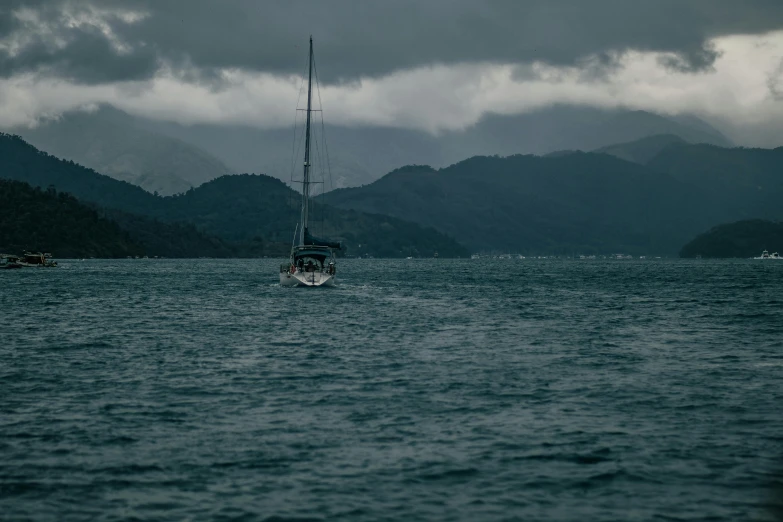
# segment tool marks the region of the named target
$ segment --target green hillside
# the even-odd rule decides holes
[[[160,214],[162,219],[194,223],[200,230],[233,241],[261,240],[290,246],[299,217],[300,196],[279,180],[266,176],[246,174],[220,177],[182,195],[165,198],[166,204]],[[344,245],[344,254],[357,256],[370,255],[381,257],[431,256],[436,252],[445,257],[465,257],[470,253],[453,240],[430,228],[422,227],[409,221],[374,213],[340,209],[321,204],[316,200],[311,207],[311,233],[341,241]]]
[[[152,218],[109,209],[102,209],[100,214],[114,221],[136,241],[143,246],[148,255],[179,258],[212,257],[222,258],[231,257],[256,257],[262,255],[274,255],[267,249],[268,245],[254,243],[244,244],[229,242],[217,237],[203,233],[191,224],[183,223],[169,223]]]
[[[0,252],[18,254],[26,250],[51,252],[60,257],[124,257],[130,255],[142,255],[146,253],[145,248],[114,222],[99,215],[97,211],[84,205],[68,194],[58,193],[52,189],[44,191],[21,182],[0,179]]]
[[[783,146],[775,149],[725,148],[708,145],[686,145],[665,148],[648,163],[648,167],[697,188],[703,195],[719,212],[717,223],[756,218],[780,219],[783,215]]]
[[[719,225],[699,235],[683,247],[680,252],[680,257],[691,258],[698,256],[705,258],[747,258],[759,256],[764,249],[770,252],[783,252],[783,222],[777,222],[755,219]]]
[[[224,257],[260,255],[269,246],[252,242],[230,243],[198,231],[193,225],[163,222],[147,217],[130,214],[121,211],[101,209],[81,203],[69,194],[57,191],[52,187],[45,190],[22,182],[0,179],[0,253],[18,253],[24,250],[48,251],[59,257],[96,257],[109,258],[141,255],[171,257]]]
[[[80,200],[111,211],[120,224],[150,245],[165,246],[171,257],[173,251],[188,252],[188,256],[199,255],[208,256],[227,255],[226,247],[235,255],[283,255],[290,247],[298,217],[299,195],[277,179],[261,175],[224,176],[180,195],[165,197],[156,196],[126,182],[115,180],[69,161],[63,161],[36,149],[16,136],[0,135],[0,178],[20,180],[39,187],[52,187],[71,194]],[[344,254],[383,257],[430,256],[436,252],[445,257],[467,256],[469,252],[454,240],[438,232],[401,219],[381,215],[334,208],[316,203],[312,211],[313,221],[311,232],[343,240],[345,245]],[[214,241],[196,237],[196,233],[216,236],[226,243],[210,248]],[[172,224],[179,223],[193,225],[195,229],[186,227],[161,229],[163,223]],[[192,241],[178,247],[176,238],[190,235]]]
[[[524,253],[604,253],[675,254],[686,241],[717,223],[754,218],[783,219],[783,149],[749,149],[687,144],[676,136],[662,135],[607,147],[595,153],[564,151],[546,156],[474,157],[443,169],[415,166],[400,168],[368,186],[333,191],[326,196],[328,203],[343,208],[379,212],[408,219],[446,233],[475,250],[518,251]]]
[[[547,156],[474,157],[438,171],[426,166],[403,167],[366,186],[330,192],[313,204],[311,233],[344,241],[346,255],[400,256],[466,256],[469,250],[550,254],[599,253],[676,254],[685,242],[717,223],[754,218],[783,219],[783,150],[729,148],[681,143],[674,137],[664,136],[613,146],[600,153],[577,152]],[[20,179],[45,188],[51,185],[99,207],[135,216],[115,219],[139,238],[143,227],[146,245],[166,246],[169,252],[198,252],[190,255],[284,255],[292,241],[299,210],[299,195],[275,178],[261,175],[223,176],[177,196],[157,197],[131,185],[37,151],[18,137],[0,136],[0,177]],[[191,235],[189,251],[176,240]],[[619,151],[639,162],[630,162],[614,156]],[[178,229],[160,227],[179,223]],[[212,236],[199,239],[196,234]]]
[[[675,253],[682,243],[714,222],[710,210],[694,208],[690,203],[700,195],[694,188],[641,166],[603,154],[575,153],[544,158],[534,156],[490,157],[475,157],[437,171],[428,167],[416,166],[400,169],[365,187],[333,191],[326,195],[327,201],[339,207],[375,211],[412,220],[444,232],[476,250],[499,250],[528,253],[597,253],[618,252],[641,253]]]

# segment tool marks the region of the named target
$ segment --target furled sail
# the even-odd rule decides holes
[[[341,249],[341,243],[327,240],[315,237],[310,234],[308,228],[304,228],[304,245],[311,246],[318,246],[327,247],[335,249]]]

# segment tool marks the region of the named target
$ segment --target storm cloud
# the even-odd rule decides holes
[[[698,71],[710,68],[719,54],[708,42],[723,35],[763,33],[783,27],[783,2],[776,0],[755,0],[740,2],[733,0],[595,0],[588,2],[581,0],[501,0],[478,2],[471,0],[398,0],[394,2],[359,2],[354,0],[263,2],[256,0],[191,0],[184,2],[151,0],[5,1],[0,16],[0,75],[7,77],[20,72],[38,72],[85,83],[150,79],[161,67],[197,78],[226,68],[282,74],[300,73],[308,34],[317,39],[319,58],[330,67],[322,72],[322,81],[339,82],[386,75],[399,70],[425,66],[473,62],[514,63],[543,62],[555,65],[574,65],[588,57],[618,55],[630,50],[667,53],[664,64],[679,71]]]
[[[468,127],[488,113],[517,114],[557,104],[634,108],[672,114],[687,112],[724,125],[738,144],[775,144],[783,113],[783,3],[779,0],[558,0],[444,0],[376,2],[338,0],[322,1],[194,0],[6,0],[0,4],[0,125],[31,125],[66,111],[107,103],[137,115],[183,123],[239,123],[262,127],[289,126],[306,63],[308,35],[315,37],[319,77],[330,122],[412,128],[433,132]]]

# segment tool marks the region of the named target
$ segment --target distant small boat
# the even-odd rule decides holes
[[[752,259],[763,260],[769,260],[773,259],[778,260],[783,259],[783,257],[780,256],[778,252],[774,252],[771,254],[766,250],[765,249],[759,257],[755,257]]]
[[[38,252],[34,253],[30,252],[25,252],[19,262],[24,266],[33,267],[57,267],[57,262],[51,259],[51,254]]]

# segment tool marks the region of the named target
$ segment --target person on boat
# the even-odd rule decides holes
[[[308,260],[307,265],[306,271],[309,272],[313,272],[314,270],[314,265],[312,261],[313,260]]]

